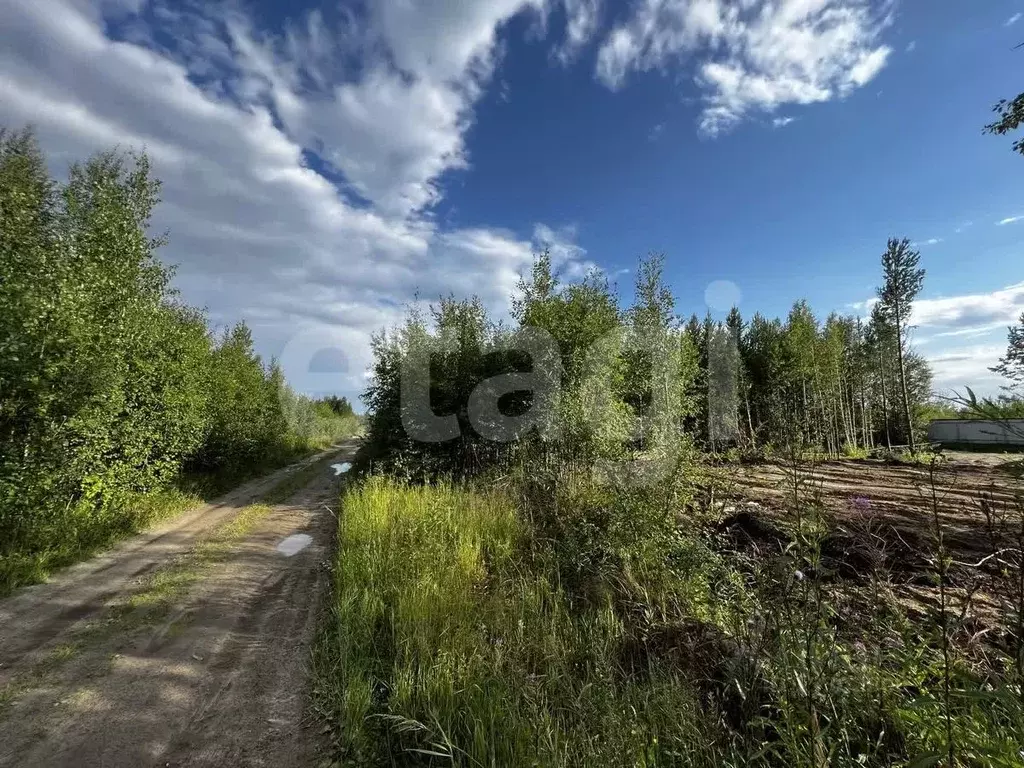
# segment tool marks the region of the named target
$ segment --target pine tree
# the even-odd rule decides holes
[[[889,239],[886,252],[882,254],[883,284],[878,290],[879,307],[895,330],[896,349],[903,409],[909,445],[912,453],[916,452],[916,447],[904,356],[904,351],[912,303],[922,288],[925,270],[919,267],[920,254],[911,248],[909,240]]]

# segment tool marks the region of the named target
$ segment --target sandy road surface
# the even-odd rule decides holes
[[[0,603],[0,766],[307,766],[314,763],[314,743],[306,723],[306,667],[317,614],[328,580],[325,566],[328,561],[339,482],[330,465],[350,457],[356,445],[347,444],[235,490],[218,503],[202,507],[127,542],[100,557],[65,570],[51,582],[22,590]],[[282,482],[298,488],[282,503],[250,507]],[[297,535],[312,539],[303,549],[287,554],[278,549],[284,540]]]

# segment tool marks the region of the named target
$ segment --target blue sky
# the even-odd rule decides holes
[[[918,244],[929,276],[915,311],[915,346],[932,360],[939,389],[968,384],[993,393],[1000,383],[986,370],[1005,348],[1005,326],[1024,310],[1022,158],[1010,152],[1011,139],[981,135],[995,101],[1018,94],[1024,55],[1024,2],[820,0],[519,0],[298,4],[278,2],[168,2],[164,0],[1,0],[0,16],[0,121],[34,124],[59,173],[68,161],[114,144],[146,148],[164,185],[164,202],[155,224],[171,233],[164,257],[179,265],[177,282],[187,300],[208,307],[213,322],[249,321],[261,352],[279,356],[299,388],[357,393],[364,384],[371,332],[399,321],[405,305],[445,293],[478,294],[500,315],[517,277],[539,247],[550,247],[568,278],[596,265],[618,282],[627,298],[638,255],[663,251],[681,314],[723,309],[723,297],[737,296],[742,312],[783,315],[796,298],[807,298],[818,313],[861,311],[878,280],[878,258],[889,236],[906,236]],[[338,349],[342,370],[323,372],[308,363],[324,348]]]

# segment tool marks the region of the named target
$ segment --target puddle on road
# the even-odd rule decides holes
[[[277,551],[287,557],[292,557],[306,548],[312,543],[312,537],[306,534],[294,534],[282,540],[276,547]]]
[[[335,477],[350,470],[352,466],[350,462],[345,462],[341,463],[332,464],[331,466],[335,471]]]

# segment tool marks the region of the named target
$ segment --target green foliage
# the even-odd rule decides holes
[[[499,462],[508,465],[517,454],[542,452],[585,465],[597,458],[671,457],[693,442],[715,453],[739,446],[750,452],[795,445],[813,447],[831,456],[914,443],[928,421],[921,405],[930,397],[931,373],[926,361],[906,345],[908,308],[924,276],[907,241],[892,240],[883,260],[885,283],[866,327],[858,319],[831,314],[822,324],[805,301],[796,301],[785,322],[756,315],[747,324],[735,307],[724,322],[693,316],[681,327],[674,314],[674,299],[663,278],[664,258],[656,254],[640,262],[632,307],[622,312],[603,275],[591,274],[578,283],[562,284],[553,273],[549,255],[541,254],[511,300],[517,329],[492,323],[478,300],[442,299],[428,320],[413,312],[403,327],[373,339],[374,375],[364,397],[369,407],[369,439],[360,464],[396,465],[413,476],[474,472]],[[469,416],[470,397],[483,384],[525,372],[559,368],[557,396],[544,420],[509,443],[479,433]],[[417,380],[429,381],[429,419],[451,415],[458,425],[435,442],[414,436],[425,409],[413,420],[403,383]],[[557,365],[508,349],[517,334],[539,328],[557,347]],[[527,391],[507,393],[498,405],[505,416],[520,415],[541,404]]]
[[[336,415],[343,418],[352,417],[355,415],[353,408],[351,404],[346,397],[342,396],[331,395],[318,401],[318,406],[324,406]]]
[[[716,724],[702,720],[698,692],[666,662],[641,659],[634,620],[604,601],[579,605],[548,572],[546,549],[533,550],[531,531],[504,494],[448,485],[408,487],[376,477],[344,498],[332,617],[314,656],[315,704],[330,723],[339,762],[346,765],[614,765],[717,765],[712,745]],[[596,554],[629,551],[639,563],[645,555],[618,535],[590,548]],[[628,675],[623,667],[642,664],[643,674]]]
[[[410,485],[373,476],[343,496],[332,610],[314,654],[315,705],[331,733],[338,765],[614,765],[884,766],[926,764],[938,754],[946,764],[1017,765],[1024,714],[1013,660],[1004,654],[991,667],[979,668],[969,617],[955,604],[912,618],[896,598],[876,552],[855,585],[837,581],[834,525],[813,493],[813,479],[796,466],[786,482],[791,513],[774,555],[753,560],[727,548],[699,506],[698,491],[706,479],[692,456],[678,466],[671,483],[652,486],[598,482],[574,470],[527,461],[504,483]],[[933,579],[946,579],[940,550]]]
[[[868,598],[862,584],[844,592],[835,543],[843,538],[794,468],[789,519],[768,556],[738,551],[731,532],[745,513],[719,520],[713,462],[750,456],[867,458],[880,444],[892,461],[931,462],[935,457],[894,452],[929,418],[930,370],[906,343],[907,309],[922,275],[900,241],[886,286],[868,324],[834,314],[820,321],[805,302],[797,302],[784,322],[732,311],[724,323],[695,317],[679,328],[658,256],[641,263],[633,307],[620,314],[604,280],[592,276],[579,285],[560,285],[543,254],[520,287],[513,314],[521,328],[540,327],[558,341],[560,383],[554,437],[535,431],[506,444],[492,444],[474,432],[465,408],[473,390],[490,376],[529,369],[529,362],[504,353],[501,341],[516,332],[490,323],[478,302],[441,302],[429,324],[414,314],[400,331],[377,339],[375,376],[368,393],[371,444],[378,448],[375,467],[436,484],[415,486],[375,477],[343,498],[334,611],[316,652],[317,701],[343,764],[631,765],[893,766],[947,759],[951,748],[965,764],[1009,765],[1017,758],[1012,733],[1024,723],[1024,714],[1009,672],[1018,662],[1008,656],[986,672],[948,639],[954,620],[912,622],[874,569]],[[454,414],[463,433],[446,444],[419,443],[405,430],[401,380],[410,361],[430,364],[430,403],[435,414]],[[925,577],[943,584],[944,572]]]
[[[1018,129],[1024,120],[1024,94],[1020,94],[1011,101],[1001,100],[994,106],[993,111],[998,115],[998,119],[984,127],[985,134],[1004,135]],[[1017,139],[1012,146],[1013,151],[1024,154],[1024,139]]]
[[[1016,326],[1008,327],[1008,346],[1006,354],[1000,359],[999,364],[990,370],[1003,376],[1011,381],[1011,389],[1024,387],[1024,313],[1022,313]]]
[[[316,407],[309,401],[294,403],[291,414],[284,413],[286,386],[278,370],[268,370],[253,352],[248,329],[239,325],[218,344],[212,344],[203,313],[182,304],[170,286],[172,273],[155,254],[162,241],[148,236],[149,221],[160,191],[145,156],[108,152],[71,167],[65,184],[54,183],[31,132],[0,132],[0,474],[0,589],[6,589],[104,545],[148,522],[156,514],[150,496],[167,493],[185,467],[218,475],[248,475],[307,449],[305,436],[297,436],[287,420]]]
[[[457,301],[448,297],[431,309],[431,322],[412,312],[402,328],[373,338],[374,375],[364,396],[369,408],[367,444],[360,461],[381,464],[398,459],[414,475],[455,472],[473,472],[509,458],[524,445],[556,452],[566,446],[581,463],[595,457],[616,455],[632,432],[634,417],[621,395],[628,368],[623,351],[629,340],[619,324],[619,313],[606,280],[597,273],[563,289],[551,272],[549,257],[540,255],[529,280],[523,280],[512,312],[521,325],[513,330],[491,322],[479,300]],[[481,435],[470,417],[470,397],[480,384],[499,376],[532,371],[538,376],[556,370],[558,395],[554,402],[535,403],[528,392],[509,392],[498,401],[503,415],[525,414],[534,404],[545,408],[544,421],[525,431],[513,445]],[[411,410],[403,400],[403,375],[406,385],[421,380],[429,384],[429,405],[435,416],[454,415],[458,430],[441,441],[418,439],[412,434],[420,424],[409,422]],[[538,329],[557,344],[557,359],[533,359],[516,345],[517,332]],[[557,435],[547,429],[557,424]]]

